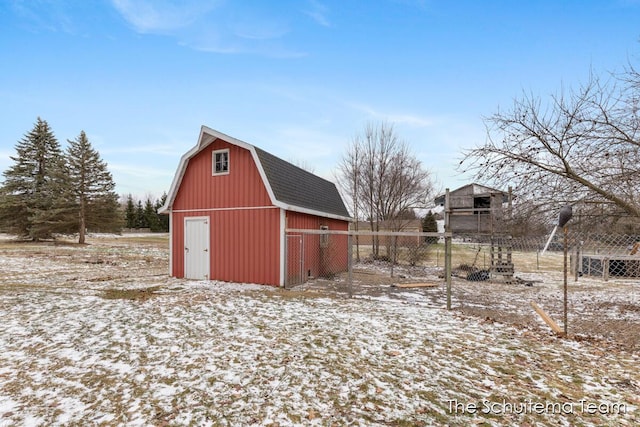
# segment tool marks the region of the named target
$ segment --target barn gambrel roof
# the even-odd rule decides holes
[[[161,214],[170,212],[190,159],[218,139],[249,150],[257,167],[263,182],[273,204],[283,209],[331,218],[350,221],[349,214],[335,184],[275,156],[257,147],[202,125],[198,144],[182,156],[165,204],[160,210]]]

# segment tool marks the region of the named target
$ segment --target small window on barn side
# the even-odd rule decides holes
[[[212,161],[213,165],[212,172],[213,175],[220,175],[229,173],[229,152],[228,148],[223,150],[217,150],[213,151],[212,157]]]
[[[320,247],[323,248],[327,248],[329,244],[329,234],[327,233],[324,233],[320,234]],[[329,226],[323,225],[319,227],[322,230],[329,230]]]

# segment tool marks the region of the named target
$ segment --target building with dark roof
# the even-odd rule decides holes
[[[299,277],[339,272],[327,272],[313,249],[307,246],[315,244],[308,239],[304,250],[284,250],[287,246],[287,229],[331,230],[347,231],[351,219],[335,184],[281,159],[257,147],[207,127],[202,126],[197,144],[182,156],[165,204],[160,213],[170,214],[170,272],[171,276],[202,280],[215,280],[283,286]],[[331,236],[332,270],[342,270],[347,268],[346,238]]]

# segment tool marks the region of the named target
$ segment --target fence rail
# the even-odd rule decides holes
[[[347,292],[351,293],[354,276],[368,275],[371,281],[383,283],[407,282],[413,280],[430,280],[450,286],[452,276],[473,281],[505,281],[518,280],[518,275],[547,272],[563,272],[564,244],[560,235],[552,240],[546,252],[542,253],[548,236],[522,237],[453,234],[449,233],[399,231],[354,231],[286,229],[287,272],[286,287],[291,287],[314,280],[334,281],[345,285]],[[612,278],[640,278],[640,235],[607,235],[569,232],[567,249],[571,276],[575,281],[584,276],[608,280]]]
[[[530,303],[535,302],[568,333],[615,340],[620,345],[635,351],[640,348],[640,322],[632,315],[640,311],[640,235],[600,235],[568,231],[567,240],[567,274],[564,269],[565,257],[564,235],[552,240],[546,252],[541,253],[549,236],[520,237],[431,233],[312,230],[289,229],[286,237],[287,269],[286,288],[333,293],[337,296],[397,298],[407,301],[420,301],[449,309],[453,306],[466,313],[512,325],[522,325],[528,328],[539,326],[540,318],[531,308]]]

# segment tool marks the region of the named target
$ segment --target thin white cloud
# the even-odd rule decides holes
[[[26,23],[31,31],[36,32],[45,31],[69,33],[72,34],[76,32],[76,27],[68,11],[70,6],[64,1],[49,0],[33,1],[10,0],[9,5],[13,12]]]
[[[304,56],[304,53],[287,47],[284,40],[290,32],[288,10],[277,12],[260,9],[260,5],[250,5],[218,0],[111,0],[111,4],[127,23],[137,32],[143,34],[159,34],[174,37],[179,45],[201,51],[225,54],[247,53],[279,58]]]
[[[326,5],[317,0],[311,0],[308,2],[308,6],[303,12],[314,20],[318,24],[322,26],[329,27],[331,26],[330,22],[327,16],[328,14],[328,9]]]
[[[115,8],[122,16],[137,32],[144,33],[162,33],[171,32],[191,25],[200,18],[215,9],[219,4],[220,0],[184,0],[180,1],[166,0],[112,0],[112,3]]]
[[[347,140],[344,136],[333,133],[319,123],[317,128],[305,128],[295,125],[281,127],[275,130],[273,136],[266,139],[280,142],[267,148],[271,153],[303,168],[330,181],[335,182],[334,170],[339,159],[342,155]]]
[[[429,127],[435,125],[438,120],[434,117],[422,116],[408,113],[388,112],[381,112],[369,106],[361,104],[351,104],[351,107],[365,113],[373,119],[378,120],[385,120],[392,123],[403,124],[415,127]]]
[[[415,115],[407,114],[390,114],[386,116],[389,121],[396,123],[404,124],[417,127],[426,127],[433,126],[436,122],[434,118],[428,117],[424,117]]]
[[[227,22],[230,32],[234,35],[242,39],[253,40],[266,40],[279,39],[287,35],[291,31],[288,25],[283,19],[276,17],[267,17],[257,12],[250,11],[246,11],[241,15]]]
[[[288,157],[295,158],[300,157],[301,151],[304,152],[304,160],[310,160],[329,157],[333,154],[332,146],[336,143],[335,139],[322,132],[308,128],[292,126],[290,127],[282,128],[277,131],[277,135],[280,141],[289,141],[281,145],[286,149]]]

